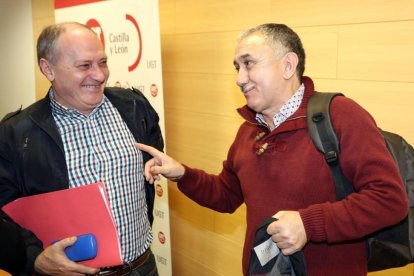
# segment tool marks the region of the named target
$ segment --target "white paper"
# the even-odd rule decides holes
[[[253,250],[255,251],[261,265],[264,266],[271,260],[279,254],[280,252],[279,248],[275,245],[277,244],[273,242],[271,238],[269,238],[269,239],[253,248],[255,249]]]

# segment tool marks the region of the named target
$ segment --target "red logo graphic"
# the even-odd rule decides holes
[[[130,15],[126,14],[126,19],[130,21],[134,26],[136,29],[138,35],[139,47],[138,55],[134,63],[130,66],[128,66],[128,71],[132,71],[135,69],[136,69],[140,62],[142,54],[142,41],[140,29],[138,24],[136,20]]]
[[[154,98],[155,97],[158,95],[158,88],[156,84],[151,84],[150,88],[151,94]]]
[[[91,19],[87,21],[86,25],[90,27],[96,32],[104,47],[105,47],[105,41],[103,31],[100,24],[99,23],[96,19]]]
[[[158,235],[159,241],[162,245],[163,244],[166,242],[166,238],[165,234],[161,231],[159,231]]]
[[[163,189],[161,185],[159,184],[157,184],[156,187],[156,194],[160,197],[162,197],[163,193]]]

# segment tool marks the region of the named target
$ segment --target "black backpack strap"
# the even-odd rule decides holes
[[[340,93],[325,93],[315,92],[309,100],[307,108],[307,121],[308,131],[317,149],[324,154],[325,159],[331,169],[335,184],[336,194],[337,201],[343,199],[349,194],[353,192],[352,186],[342,173],[339,162],[339,142],[332,124],[329,110],[332,99],[336,96],[344,96]]]

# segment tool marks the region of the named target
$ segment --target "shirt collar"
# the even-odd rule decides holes
[[[292,96],[281,108],[273,117],[273,121],[275,128],[288,119],[299,107],[302,101],[304,95],[305,87],[303,83],[302,83],[297,91]],[[256,113],[256,121],[261,124],[268,126],[269,125],[265,122],[263,114],[259,113]]]
[[[51,87],[49,90],[49,98],[51,103],[52,113],[56,115],[65,116],[74,116],[82,118],[87,118],[92,116],[98,112],[101,108],[104,103],[108,101],[108,100],[104,94],[102,101],[94,108],[90,114],[86,115],[73,108],[68,108],[56,101],[53,88]]]

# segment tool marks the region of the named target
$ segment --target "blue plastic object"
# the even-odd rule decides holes
[[[73,245],[66,247],[64,251],[68,258],[72,261],[77,262],[92,259],[96,257],[98,248],[96,238],[94,235],[89,233],[90,234],[86,234],[77,236],[77,240],[76,241]],[[54,243],[57,242],[56,240]]]

